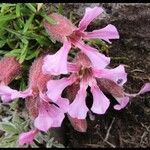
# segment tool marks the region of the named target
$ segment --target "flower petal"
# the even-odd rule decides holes
[[[61,110],[63,109],[57,107],[53,105],[52,104],[50,112],[51,116],[51,117],[53,120],[52,127],[60,127],[62,123],[64,118],[65,118],[64,111],[65,110]]]
[[[86,32],[83,36],[83,38],[88,39],[93,39],[94,38],[95,39],[96,38],[104,40],[108,42],[109,43],[111,43],[110,39],[119,39],[119,34],[115,26],[110,24],[105,27],[101,29],[92,31],[93,32]]]
[[[57,99],[56,103],[63,112],[66,113],[68,110],[69,104],[69,100],[65,98],[60,97],[59,99],[58,97],[58,101]]]
[[[68,72],[67,63],[67,59],[69,51],[71,47],[71,43],[67,40],[66,40],[60,50],[58,51],[53,55],[47,55],[44,59],[44,63],[42,69],[44,74],[50,74],[54,75],[67,74]]]
[[[87,115],[88,109],[86,105],[85,98],[86,100],[86,91],[87,87],[81,87],[82,85],[80,87],[80,89],[77,94],[74,100],[70,105],[68,110],[68,114],[73,118],[81,119],[85,119]]]
[[[143,94],[150,91],[150,83],[146,83],[146,84],[142,86],[141,90],[137,93],[133,94],[125,93],[125,95],[131,97],[135,97],[141,94]]]
[[[132,94],[125,93],[126,96],[122,98],[115,97],[119,104],[115,105],[114,108],[114,109],[119,110],[123,108],[128,104],[131,97],[135,97],[141,94],[145,94],[143,93],[148,92],[150,91],[150,83],[146,83],[141,89],[138,93]]]
[[[74,129],[79,132],[86,132],[87,128],[87,123],[86,119],[82,119],[72,118],[68,113],[67,117],[68,115],[68,118],[70,121]]]
[[[141,89],[138,94],[143,94],[150,91],[150,83],[146,83]]]
[[[9,86],[4,85],[0,85],[0,95],[3,102],[9,102],[17,98],[25,98],[32,95],[32,89],[28,89],[25,91],[24,92],[15,90],[10,88]]]
[[[99,78],[96,79],[98,85],[102,92],[103,91],[105,93],[110,93],[112,96],[117,97],[124,97],[124,90],[122,86],[120,86],[113,81],[108,79],[101,78],[97,79]]]
[[[97,85],[93,85],[95,86],[91,86],[91,91],[93,95],[93,106],[92,104],[91,110],[95,113],[100,114],[104,114],[108,108],[110,104],[110,101],[109,100],[103,93],[99,88]]]
[[[74,45],[80,49],[82,50],[82,52],[86,54],[89,58],[92,63],[93,67],[99,69],[105,68],[110,62],[110,57],[106,57],[105,55],[98,52],[98,50],[90,46],[85,44],[81,41],[77,42],[75,42]]]
[[[38,132],[38,130],[36,129],[32,129],[31,131],[22,133],[19,135],[19,141],[18,139],[19,145],[29,144],[32,144],[33,140]]]
[[[98,78],[102,78],[109,79],[122,86],[127,80],[127,72],[126,74],[125,69],[123,65],[119,65],[119,66],[113,69],[105,69],[101,70],[103,69],[99,70],[94,68],[93,71],[94,76]]]
[[[84,31],[90,23],[91,22],[99,15],[104,11],[101,7],[97,7],[91,8],[87,7],[89,8],[86,8],[84,16],[80,22],[79,25],[79,29],[80,31]]]
[[[48,129],[52,127],[53,122],[53,118],[51,118],[50,114],[50,110],[51,108],[48,103],[46,104],[44,104],[44,102],[40,104],[39,109],[39,113],[37,117],[34,121],[34,126],[38,129],[42,131],[46,131],[44,132],[48,131]]]
[[[75,80],[75,78],[71,76],[68,78],[66,77],[59,80],[51,80],[47,82],[47,86],[48,92],[47,90],[47,95],[49,98],[50,99],[55,102],[57,101],[57,100],[61,95],[63,91],[67,86],[72,84]]]
[[[120,110],[126,106],[129,102],[129,97],[124,97],[122,98],[116,98],[116,100],[117,100],[119,104],[115,105],[114,108],[114,109],[119,110]]]
[[[72,63],[68,62],[67,64],[68,68],[68,71],[71,72],[78,72],[79,70],[79,68],[77,64],[76,63]]]

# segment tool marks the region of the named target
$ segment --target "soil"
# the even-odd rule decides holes
[[[95,3],[81,4],[75,3],[77,4],[64,4],[64,6],[68,8],[66,14],[71,10],[77,13],[78,18],[82,18],[85,7],[94,5],[98,6],[102,6],[106,11],[105,16],[98,20],[90,26],[90,30],[93,29],[97,29],[106,25],[109,23],[113,24],[117,27],[120,34],[120,40],[114,40],[111,48],[107,54],[112,58],[111,66],[115,67],[121,64],[125,64],[128,75],[128,81],[124,87],[126,92],[135,93],[139,91],[143,84],[150,81],[150,43],[148,38],[150,37],[149,26],[150,28],[150,21],[147,16],[150,15],[150,4],[126,3],[119,4],[113,3],[99,3],[101,4]],[[95,115],[95,120],[93,121],[87,118],[88,124],[88,128],[86,133],[81,133],[74,130],[67,118],[64,122],[65,130],[65,145],[68,147],[78,148],[85,147],[83,148],[114,147],[134,147],[144,147],[142,148],[150,147],[150,96],[148,92],[131,100],[129,105],[124,109],[120,111],[114,110],[112,106],[108,110],[106,114],[102,115]],[[90,96],[87,100],[91,100]],[[112,102],[113,101],[111,96],[110,98]]]

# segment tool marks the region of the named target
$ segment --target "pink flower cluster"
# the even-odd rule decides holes
[[[98,6],[93,8],[86,8],[84,16],[79,23],[78,27],[74,26],[68,19],[61,15],[56,13],[50,14],[50,17],[56,21],[56,24],[50,24],[46,21],[44,22],[44,26],[51,37],[63,43],[63,46],[55,54],[51,55],[41,56],[34,61],[30,69],[28,88],[24,91],[18,91],[10,88],[8,85],[20,71],[21,66],[19,64],[14,58],[4,58],[0,60],[0,66],[1,70],[0,75],[0,92],[1,100],[6,103],[18,98],[22,98],[26,100],[26,106],[33,121],[34,127],[30,132],[22,133],[19,137],[19,143],[20,145],[32,143],[35,137],[40,130],[46,132],[51,128],[60,127],[64,119],[66,113],[75,130],[82,132],[86,132],[87,125],[86,120],[87,114],[92,112],[96,114],[105,114],[110,105],[110,101],[105,94],[106,92],[111,94],[116,100],[116,105],[114,105],[114,109],[119,110],[125,107],[131,98],[144,93],[150,91],[150,83],[146,83],[138,93],[134,94],[129,94],[125,92],[123,86],[127,81],[127,74],[124,67],[122,64],[115,68],[111,68],[108,66],[110,63],[110,58],[99,52],[97,49],[86,44],[83,40],[96,39],[100,39],[110,43],[112,39],[119,39],[119,34],[115,26],[110,24],[103,28],[88,33],[86,30],[89,24],[99,15],[101,15],[104,10]],[[90,109],[86,104],[87,90],[89,86],[93,97],[93,103]],[[68,59],[68,55],[72,47],[78,50],[75,58]],[[66,92],[65,97],[62,97],[64,91]]]

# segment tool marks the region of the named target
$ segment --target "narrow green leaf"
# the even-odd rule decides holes
[[[23,63],[26,57],[28,50],[28,41],[26,39],[22,39],[25,41],[23,41],[25,44],[23,46],[21,54],[19,59],[19,63]]]
[[[53,19],[44,13],[39,14],[51,24],[55,24],[54,25],[58,23]]]
[[[7,9],[10,7],[6,4],[4,3],[3,2],[1,9],[1,13],[2,13]]]
[[[25,83],[24,78],[21,78],[20,89],[20,91],[22,91],[26,89],[27,87]]]
[[[62,3],[59,3],[58,6],[58,13],[62,14],[63,12],[63,7]]]
[[[25,60],[29,60],[37,57],[40,51],[36,50],[36,51],[29,53],[31,54],[27,57],[26,58]]]
[[[30,3],[25,3],[25,4],[32,12],[36,13],[36,8]]]
[[[0,48],[1,48],[5,45],[6,41],[4,40],[0,40]]]
[[[28,41],[26,38],[22,38],[21,41],[26,45],[28,45],[29,42]]]
[[[22,35],[18,32],[12,29],[3,27],[5,30],[13,34],[14,34],[21,39],[22,39]]]
[[[0,125],[0,130],[4,131],[8,133],[13,133],[14,134],[18,132],[17,127],[16,129],[15,125],[10,122],[1,122]]]
[[[25,33],[25,37],[26,36],[30,39],[35,39],[40,45],[41,46],[45,45],[46,46],[50,45],[49,44],[49,42],[48,38],[45,37],[45,36],[32,32],[29,31]]]
[[[7,53],[8,52],[4,50],[0,50],[0,56],[2,53],[2,55]]]
[[[11,51],[10,51],[5,54],[5,56],[14,56],[18,57],[20,55],[21,51],[21,49],[15,49]]]
[[[62,144],[57,142],[54,142],[53,145],[54,146],[57,148],[64,148],[66,147]]]
[[[32,22],[34,18],[34,14],[32,15],[31,15],[29,19],[27,21],[25,25],[23,30],[23,34],[27,31],[32,23]]]
[[[16,6],[16,4],[7,3],[7,6],[11,7],[12,6]],[[2,4],[0,4],[0,7],[3,7],[4,3]],[[6,5],[6,4],[5,3],[5,5]]]
[[[16,4],[16,13],[17,17],[20,17],[21,13],[20,8],[20,4]]]
[[[15,15],[1,15],[0,18],[0,22],[8,21],[14,19],[18,17]]]
[[[0,147],[7,148],[15,148],[13,147],[17,148],[19,145],[17,143],[18,138],[18,134],[7,134],[6,136],[1,139],[0,138],[1,143],[0,141]]]

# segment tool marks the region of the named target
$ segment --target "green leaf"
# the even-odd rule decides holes
[[[3,27],[5,30],[11,33],[16,35],[18,38],[22,39],[23,38],[21,34],[20,32],[19,34],[19,32],[12,29]]]
[[[32,12],[36,13],[36,8],[30,3],[25,3],[25,4]]]
[[[14,56],[18,57],[20,55],[21,51],[21,49],[15,49],[11,51],[10,51],[5,54],[5,56]]]
[[[1,40],[0,43],[0,48],[1,48],[5,45],[6,41],[5,40]]]
[[[37,51],[32,52],[34,51],[31,51],[29,56],[27,56],[25,60],[30,60],[37,57],[40,51],[36,50]]]
[[[39,14],[51,24],[55,24],[54,25],[58,23],[53,19],[44,13]]]
[[[9,53],[8,52],[4,50],[0,50],[0,55],[3,54]]]
[[[26,38],[22,38],[21,41],[26,45],[28,45],[29,42],[28,41]]]
[[[10,105],[10,109],[14,111],[18,108],[18,101],[17,100],[13,101]],[[14,123],[13,121],[12,123]]]
[[[16,4],[16,16],[19,17],[21,16],[20,4]]]
[[[40,34],[35,33],[31,31],[29,32],[30,31],[26,32],[25,36],[26,36],[30,39],[35,39],[42,47],[43,45],[48,46],[49,45],[49,41],[48,38]]]
[[[18,17],[15,15],[1,15],[0,18],[0,22],[4,22],[9,21]]]
[[[52,148],[54,139],[54,137],[51,138],[51,139],[47,141],[46,146],[46,148]]]
[[[25,24],[23,19],[19,18],[16,20],[16,23],[21,30],[24,26],[24,24]]]
[[[4,3],[3,2],[1,9],[1,13],[2,13],[9,8],[9,5],[8,5]]]
[[[8,133],[13,133],[14,134],[18,133],[18,131],[14,124],[13,124],[10,122],[1,122],[0,125],[0,130],[4,131]]]
[[[24,44],[25,45],[22,44],[22,48],[23,46],[19,60],[19,63],[23,63],[26,57],[28,50],[28,41],[26,39],[22,39],[22,41]]]
[[[26,87],[27,87],[25,82],[23,78],[21,78],[20,87],[21,92],[22,91],[26,89]]]
[[[23,30],[23,34],[27,31],[32,23],[32,22],[34,18],[34,14],[32,15],[31,15],[29,19],[27,21],[25,25]]]
[[[57,141],[53,143],[53,147],[54,146],[57,148],[65,148],[65,146],[63,144],[59,143]]]
[[[10,134],[6,136],[1,138],[0,140],[1,142],[0,143],[0,147],[7,148],[12,148],[20,146],[17,144],[18,136],[19,135],[10,135]]]
[[[63,10],[63,6],[60,2],[58,5],[58,13],[62,14]]]

